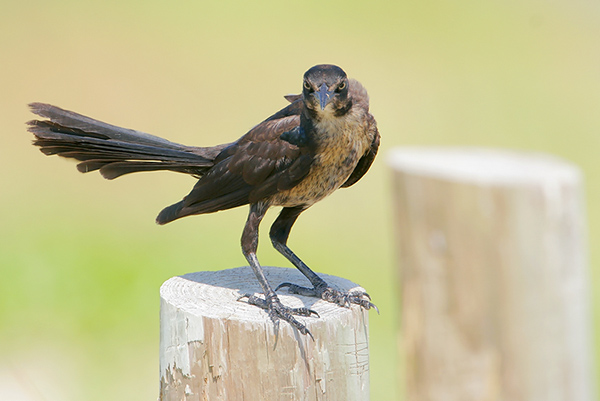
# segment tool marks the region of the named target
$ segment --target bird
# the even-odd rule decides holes
[[[374,161],[380,144],[380,137],[375,119],[369,112],[369,97],[365,88],[356,80],[348,78],[344,70],[336,65],[320,64],[308,69],[303,76],[301,93],[284,96],[289,104],[252,128],[236,141],[208,147],[185,146],[153,135],[112,125],[46,103],[30,103],[32,113],[44,118],[27,122],[28,130],[35,136],[33,143],[46,155],[55,155],[78,160],[77,169],[85,173],[98,170],[103,177],[110,180],[135,172],[167,170],[192,175],[197,181],[191,191],[180,201],[163,209],[155,220],[162,225],[187,216],[204,214],[249,205],[249,213],[242,232],[241,248],[262,289],[262,294],[243,294],[239,299],[265,309],[278,334],[280,320],[290,324],[303,334],[313,337],[306,325],[296,317],[319,317],[317,312],[307,308],[291,308],[282,304],[276,291],[286,287],[289,293],[315,297],[346,307],[356,304],[365,309],[376,308],[367,292],[343,292],[331,287],[302,261],[287,245],[290,230],[300,214],[338,189],[352,186],[364,176]],[[282,207],[270,230],[269,234],[273,247],[292,263],[311,283],[312,288],[286,282],[273,289],[266,277],[257,256],[259,224],[270,207]]]

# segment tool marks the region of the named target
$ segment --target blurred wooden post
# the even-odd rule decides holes
[[[404,148],[393,151],[389,160],[394,172],[395,207],[402,300],[402,333],[407,375],[407,400],[412,401],[543,401],[592,401],[595,397],[592,381],[592,362],[585,222],[581,175],[576,167],[555,158],[543,155],[478,149],[449,149]]]
[[[257,280],[249,266],[221,271],[194,273],[168,279],[161,288],[160,401],[283,400],[338,400],[361,401],[369,400],[368,313],[355,306],[347,309],[316,299],[292,295],[281,290],[280,298],[285,305],[293,307],[308,307],[318,312],[321,318],[300,318],[311,332],[315,340],[298,332],[285,322],[281,322],[277,342],[274,336],[273,324],[263,310],[239,301],[240,294],[260,292]],[[265,267],[265,273],[272,286],[287,281],[300,284],[309,283],[296,269]],[[342,278],[321,275],[333,286],[341,290],[361,289],[355,284]]]

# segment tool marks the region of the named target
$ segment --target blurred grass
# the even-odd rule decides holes
[[[480,145],[535,150],[556,154],[581,166],[586,178],[593,289],[600,280],[600,213],[599,156],[600,100],[600,5],[585,2],[380,1],[280,2],[39,1],[3,2],[0,17],[0,116],[3,144],[0,148],[0,273],[0,398],[15,400],[140,400],[158,397],[158,287],[170,276],[198,270],[228,268],[246,264],[238,247],[246,209],[187,219],[159,228],[152,221],[160,209],[187,194],[194,181],[188,177],[165,173],[124,177],[113,182],[75,172],[74,163],[44,157],[32,147],[23,123],[32,117],[24,106],[31,101],[49,102],[118,125],[135,128],[187,144],[208,145],[232,140],[285,104],[282,94],[299,91],[302,72],[316,63],[336,63],[367,87],[383,139],[381,154],[369,174],[355,188],[340,191],[305,214],[295,228],[289,243],[315,270],[343,276],[362,284],[374,297],[383,314],[371,317],[371,384],[373,401],[399,399],[395,330],[397,318],[389,179],[382,155],[396,145]],[[259,256],[264,264],[288,266],[262,235]],[[600,329],[600,299],[593,290],[595,332]],[[600,341],[596,339],[597,360]]]

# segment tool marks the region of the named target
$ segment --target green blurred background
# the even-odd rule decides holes
[[[383,313],[371,315],[371,384],[373,401],[400,399],[396,337],[398,307],[392,242],[390,176],[384,156],[391,147],[405,145],[471,145],[513,148],[553,153],[579,165],[585,174],[589,224],[592,289],[600,279],[600,184],[600,3],[589,1],[339,1],[206,2],[202,1],[0,1],[0,122],[2,126],[0,220],[0,400],[149,400],[158,396],[158,287],[169,277],[189,272],[246,265],[238,244],[247,208],[181,220],[161,228],[153,223],[157,212],[184,196],[195,182],[190,177],[169,173],[139,174],[109,182],[95,174],[79,175],[73,162],[43,157],[31,144],[24,122],[32,118],[25,104],[36,101],[52,103],[114,124],[134,128],[190,145],[209,145],[234,140],[258,122],[286,104],[283,95],[300,91],[303,71],[318,63],[336,63],[367,87],[382,136],[382,152],[369,173],[357,186],[338,192],[303,215],[293,231],[289,244],[316,270],[349,278],[367,288]],[[258,255],[264,265],[290,266],[271,248],[264,228]],[[600,297],[593,295],[596,333],[600,322]],[[266,228],[276,215],[271,212],[264,223]]]

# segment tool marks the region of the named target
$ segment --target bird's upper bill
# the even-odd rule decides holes
[[[323,112],[330,105],[332,110],[337,110],[345,106],[348,100],[348,80],[346,74],[341,68],[334,65],[317,65],[308,70],[304,75],[303,92],[304,102],[308,108],[318,112]]]

